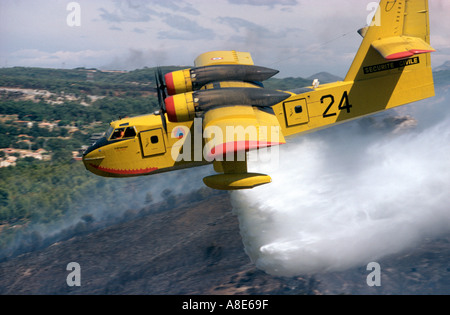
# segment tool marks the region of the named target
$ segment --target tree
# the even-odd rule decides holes
[[[0,148],[6,148],[10,147],[12,139],[12,138],[7,135],[3,134],[0,134]]]
[[[58,162],[67,162],[71,160],[72,159],[72,155],[71,151],[63,148],[64,149],[59,149],[54,152],[52,158],[53,161]]]
[[[7,207],[9,203],[9,195],[8,191],[5,190],[0,188],[0,206]]]

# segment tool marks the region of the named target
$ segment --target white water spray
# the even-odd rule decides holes
[[[446,99],[442,97],[417,103],[370,119],[349,123],[316,133],[293,139],[280,149],[280,161],[278,169],[267,169],[265,165],[251,165],[251,171],[267,172],[273,178],[273,183],[248,191],[232,193],[233,208],[239,219],[245,250],[257,267],[273,275],[290,276],[331,271],[340,271],[357,266],[364,266],[377,259],[409,248],[427,236],[431,236],[450,230],[450,108]],[[418,122],[417,127],[397,130],[394,125],[388,128],[390,118],[404,112],[412,114]]]

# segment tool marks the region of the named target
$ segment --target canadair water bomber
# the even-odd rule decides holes
[[[201,54],[194,62],[194,67],[165,74],[158,70],[154,72],[160,109],[152,114],[111,122],[108,131],[84,152],[83,161],[87,170],[98,175],[108,177],[126,177],[148,175],[204,165],[212,164],[217,174],[204,178],[204,183],[213,189],[228,190],[250,189],[271,182],[270,175],[247,172],[248,151],[274,147],[286,143],[286,137],[310,132],[434,96],[434,87],[430,57],[430,53],[435,51],[430,45],[428,0],[381,0],[371,25],[359,30],[363,39],[344,81],[325,84],[320,84],[317,80],[310,86],[290,91],[277,91],[264,88],[263,82],[275,75],[279,71],[255,65],[249,52],[217,51]]]

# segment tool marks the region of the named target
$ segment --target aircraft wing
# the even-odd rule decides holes
[[[285,140],[277,119],[270,108],[264,108],[248,106],[229,106],[211,109],[205,113],[203,120],[203,127],[206,144],[204,150],[205,158],[210,161],[214,160],[214,169],[221,174],[207,177],[203,180],[207,186],[217,189],[223,189],[227,190],[251,188],[271,182],[271,178],[263,174],[247,173],[247,151],[264,148],[284,144]]]
[[[246,52],[228,51],[216,51],[212,52],[208,52],[201,55],[195,59],[194,63],[195,67],[200,67],[216,65],[248,65],[252,66],[254,63],[250,53]]]
[[[164,99],[166,113],[169,122],[181,122],[191,120],[195,117],[203,117],[203,136],[204,140],[203,157],[208,162],[213,162],[214,168],[219,174],[204,178],[205,184],[211,188],[227,190],[252,188],[270,182],[272,178],[263,174],[247,173],[247,151],[266,148],[285,143],[278,120],[272,107],[290,97],[293,93],[264,89],[262,82],[275,75],[279,71],[267,68],[255,66],[250,53],[233,51],[216,51],[205,53],[196,58],[194,68],[176,71],[165,75],[165,84],[160,85],[167,87],[168,97]]]

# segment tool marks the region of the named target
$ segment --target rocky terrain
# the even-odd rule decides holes
[[[27,294],[46,294],[67,295],[90,294],[211,295],[302,295],[357,294],[450,294],[450,234],[438,235],[417,242],[414,247],[376,261],[381,265],[381,287],[367,286],[368,266],[359,266],[343,271],[291,277],[274,277],[256,268],[244,251],[237,215],[233,214],[229,193],[199,191],[184,196],[167,194],[163,203],[134,208],[125,212],[121,218],[112,217],[109,222],[97,222],[95,216],[87,215],[79,222],[62,231],[59,240],[51,236],[46,239],[38,233],[27,232],[29,239],[18,248],[0,257],[0,295]],[[437,96],[424,106],[428,108],[438,105],[438,110],[430,110],[423,115],[410,116],[410,112],[379,119],[367,118],[359,122],[362,132],[389,132],[394,134],[420,126],[421,121],[447,115],[449,89],[450,71],[436,71]],[[53,82],[56,87],[47,93],[42,93],[42,89],[48,86],[48,81],[22,79],[19,88],[32,88],[35,92],[10,90],[0,94],[20,99],[31,97],[45,105],[35,109],[36,116],[49,107],[47,102],[60,102],[60,90],[65,87],[64,97],[69,97],[92,86],[92,82],[86,82],[86,74],[79,74],[81,79],[68,86],[67,79]],[[49,189],[33,195],[31,189],[14,199],[15,192],[6,190],[15,185],[9,180],[4,182],[4,190],[0,197],[0,206],[9,211],[13,207],[5,201],[29,199],[27,210],[36,204],[49,204],[43,215],[48,221],[59,209],[51,204],[56,186],[48,184]],[[128,91],[133,81],[145,80],[148,69],[131,73],[133,77],[114,77],[116,85],[107,88],[99,82],[87,95],[115,96],[110,93],[123,85],[123,91]],[[81,286],[69,287],[66,281],[69,274],[67,267],[70,262],[77,262],[81,269]],[[134,109],[135,94],[120,99],[97,99],[100,114],[105,114],[112,100],[121,105],[127,103]],[[86,111],[86,127],[90,124],[89,116],[96,118],[93,106],[67,104],[77,112]],[[88,179],[70,177],[68,189],[57,195],[64,196],[75,191],[74,182],[78,182],[79,192]],[[2,113],[22,119],[16,111],[20,104],[28,110],[21,114],[28,117],[30,104],[7,99],[15,111]],[[63,167],[48,172],[43,165],[40,171],[53,176],[57,182],[61,182]],[[102,190],[102,184],[91,179],[90,195]],[[11,81],[24,71],[43,72],[37,69],[13,69],[18,75],[10,75]],[[16,232],[22,224],[19,220],[7,226]],[[36,133],[35,139],[45,143],[47,135]],[[144,97],[140,99],[143,108],[148,112],[148,100]],[[46,182],[40,179],[34,185],[28,177],[30,187],[41,186]],[[113,189],[109,189],[110,194],[99,199],[105,201],[115,195]],[[0,233],[6,234],[7,227],[0,222]],[[6,82],[3,86],[17,89],[16,84]],[[65,141],[54,145],[54,150],[59,146],[66,148]],[[147,86],[142,85],[134,92],[138,94]],[[24,181],[16,184],[22,192]],[[288,85],[289,81],[271,82]],[[444,181],[439,185],[445,194]],[[116,114],[111,105],[111,117]],[[35,196],[45,196],[41,200]],[[54,76],[54,71],[47,76]]]
[[[216,295],[255,295],[386,294],[450,294],[450,235],[425,240],[415,248],[379,261],[381,269],[381,287],[369,287],[365,280],[369,273],[364,266],[346,271],[289,278],[271,276],[257,269],[245,254],[239,232],[239,222],[233,213],[228,193],[207,195],[203,200],[178,206],[171,210],[153,212],[147,208],[138,212],[128,213],[125,221],[89,234],[77,236],[65,241],[57,242],[46,248],[5,260],[0,263],[0,294],[85,294]],[[66,282],[69,273],[66,269],[69,262],[77,262],[81,269],[81,286],[69,287]]]

